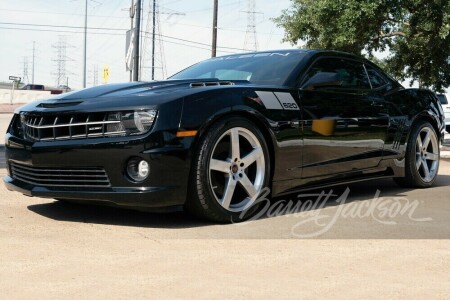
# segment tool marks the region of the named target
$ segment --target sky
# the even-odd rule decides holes
[[[75,89],[82,88],[83,76],[82,76],[85,0],[22,0],[18,2],[2,0],[0,4],[0,82],[7,82],[10,75],[24,77],[24,66],[28,60],[28,76],[21,81],[31,84],[32,74],[33,40],[35,45],[35,62],[34,83],[52,86],[57,86],[57,77],[58,59],[65,56],[66,78],[60,80],[60,84],[66,84]],[[163,75],[169,76],[199,61],[210,58],[212,33],[213,0],[157,0],[159,11],[159,27],[161,36],[156,42],[156,79],[162,79]],[[129,81],[129,73],[125,68],[125,33],[130,27],[129,9],[131,0],[88,0],[87,69],[87,87],[103,83],[103,69],[107,64],[110,74],[108,83]],[[248,6],[247,0],[219,0],[218,25],[218,56],[243,52],[247,28]],[[258,50],[287,49],[299,46],[282,42],[283,29],[277,27],[271,19],[280,15],[282,10],[289,7],[290,0],[256,0],[255,17]],[[150,80],[151,39],[144,34],[141,50],[143,58],[142,80]],[[152,30],[151,24],[147,24],[150,8],[151,0],[143,0],[143,16],[142,31],[147,32]],[[66,44],[66,55],[58,55],[58,46],[61,42]]]

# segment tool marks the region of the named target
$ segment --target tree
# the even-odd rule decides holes
[[[285,29],[284,41],[288,41],[295,45],[301,40],[306,42],[306,48],[324,48],[349,52],[359,55],[366,55],[371,59],[375,51],[386,51],[390,54],[383,61],[389,73],[400,80],[412,79],[411,83],[416,80],[422,86],[431,88],[439,92],[450,85],[450,0],[296,0],[292,0],[291,6],[282,12],[280,17],[273,19],[277,25]]]

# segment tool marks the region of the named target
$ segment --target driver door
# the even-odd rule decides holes
[[[321,58],[312,64],[303,82],[305,83],[300,91],[300,99],[302,110],[304,151],[302,160],[303,164],[302,178],[307,178],[319,176],[330,176],[343,175],[348,172],[376,167],[382,158],[384,145],[389,119],[383,100],[373,98],[371,94],[371,87],[363,64],[354,60],[333,57]],[[319,72],[334,73],[339,80],[339,84],[334,83],[311,86],[308,87],[308,80]]]

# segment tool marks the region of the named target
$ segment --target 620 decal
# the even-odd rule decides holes
[[[298,108],[297,104],[293,103],[282,103],[282,104],[285,109],[298,109]]]

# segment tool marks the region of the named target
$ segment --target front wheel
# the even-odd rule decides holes
[[[424,188],[432,186],[437,177],[439,165],[440,153],[438,138],[433,126],[428,122],[420,122],[413,128],[409,138],[405,155],[405,177],[401,178],[393,178],[400,186],[407,187],[415,187]]]
[[[186,205],[187,210],[199,217],[218,222],[238,222],[250,217],[258,210],[257,199],[263,193],[263,189],[268,186],[270,173],[270,158],[267,144],[262,133],[255,124],[242,117],[230,117],[219,121],[211,126],[205,135],[201,138],[198,150],[194,159],[190,178],[189,193]]]

